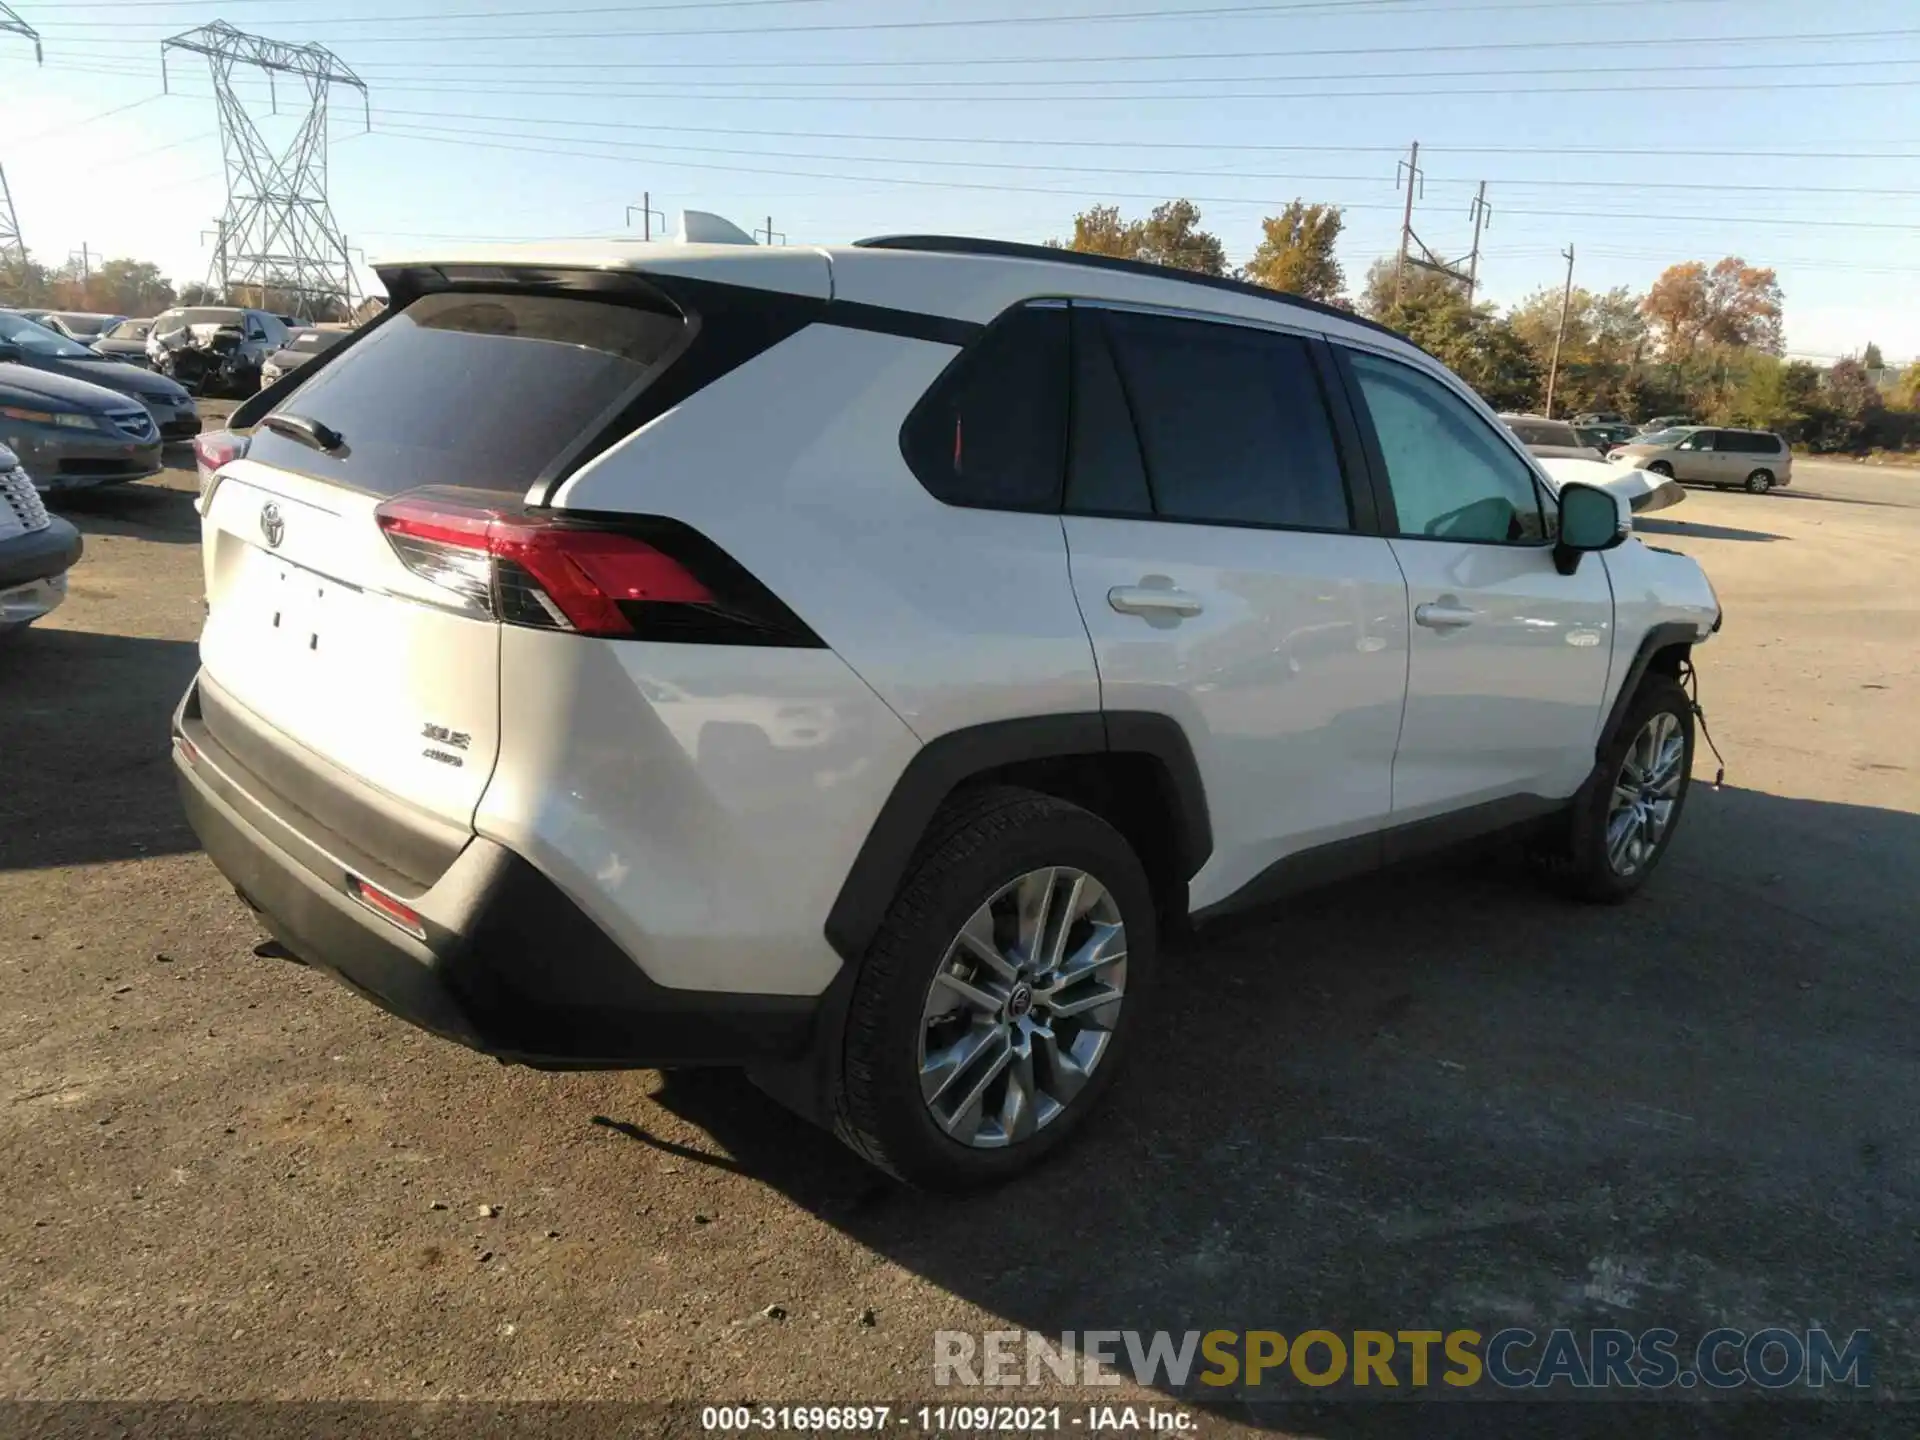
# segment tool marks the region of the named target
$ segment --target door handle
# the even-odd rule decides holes
[[[1109,590],[1107,599],[1111,608],[1119,613],[1141,615],[1171,615],[1189,617],[1200,614],[1204,607],[1198,596],[1177,589],[1140,586],[1117,586]]]
[[[1477,618],[1478,612],[1455,604],[1428,602],[1415,607],[1414,619],[1417,624],[1434,630],[1447,630],[1470,625]]]

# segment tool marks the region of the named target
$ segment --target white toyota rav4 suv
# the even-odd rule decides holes
[[[834,249],[604,243],[484,249],[383,266],[385,315],[252,399],[201,445],[207,618],[199,674],[173,721],[181,793],[204,847],[285,947],[407,1020],[501,1058],[551,1069],[730,1063],[900,1177],[947,1187],[1000,1179],[1048,1153],[1085,1117],[1154,1016],[1157,935],[1454,839],[1526,822],[1550,872],[1588,898],[1623,898],[1659,863],[1686,798],[1695,724],[1682,678],[1720,610],[1698,566],[1630,538],[1625,510],[1600,488],[1552,485],[1489,408],[1417,346],[1351,314],[1249,286],[1096,257],[974,239],[903,236]]]

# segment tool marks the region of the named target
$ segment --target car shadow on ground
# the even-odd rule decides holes
[[[46,497],[47,508],[71,522],[84,536],[112,535],[173,544],[199,544],[201,537],[199,517],[194,507],[195,493],[148,482],[135,483],[53,493]]]
[[[1786,540],[1791,538],[1770,532],[1675,519],[1645,518],[1636,517],[1633,522],[1634,533],[1639,534],[1686,538],[1690,537],[1750,542],[1769,542]]]
[[[0,776],[0,870],[92,863],[197,850],[173,789],[167,719],[197,669],[197,646],[189,642],[36,627],[0,646]],[[84,729],[74,723],[83,696],[91,721]]]
[[[641,1113],[593,1119],[650,1146],[760,1179],[880,1255],[1014,1327],[1035,1330],[1352,1330],[1670,1327],[1689,1345],[1715,1326],[1823,1325],[1873,1331],[1875,1381],[1908,1389],[1920,1375],[1894,1272],[1920,1222],[1915,1034],[1920,1022],[1910,878],[1920,871],[1920,816],[1699,786],[1663,873],[1623,907],[1575,906],[1540,889],[1515,857],[1500,853],[1355,882],[1298,900],[1258,922],[1167,954],[1150,1026],[1112,1103],[1050,1165],[1000,1191],[954,1199],[896,1187],[729,1072],[671,1072],[654,1100],[713,1137],[711,1152],[656,1138]],[[1223,1418],[1332,1436],[1488,1434],[1485,1405],[1381,1406],[1354,1389],[1312,1392],[1285,1377],[1257,1392],[1192,1385],[1172,1393]],[[1633,1432],[1764,1433],[1744,1405],[1634,1410]],[[1534,1416],[1535,1431],[1618,1433],[1627,1413],[1609,1405]],[[1842,1434],[1877,1410],[1822,1405],[1817,1430]],[[1417,1398],[1401,1351],[1399,1397]]]

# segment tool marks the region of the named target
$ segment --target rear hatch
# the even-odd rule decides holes
[[[209,616],[200,645],[205,678],[241,708],[211,707],[207,725],[262,722],[295,748],[352,773],[406,807],[465,828],[491,773],[499,745],[499,591],[491,576],[475,582],[470,538],[452,532],[443,546],[424,522],[401,535],[391,512],[424,513],[419,491],[484,536],[489,509],[518,512],[619,416],[680,344],[687,321],[657,291],[638,286],[589,295],[516,290],[427,293],[399,307],[335,354],[315,357],[292,392],[275,398],[241,458],[223,465],[202,506]]]

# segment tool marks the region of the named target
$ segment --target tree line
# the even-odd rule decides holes
[[[51,269],[28,257],[25,262],[0,267],[0,306],[109,314],[148,319],[173,305],[243,305],[278,314],[298,314],[315,321],[344,321],[349,317],[337,302],[308,302],[290,285],[243,286],[226,292],[206,283],[188,282],[176,288],[153,263],[121,257],[84,266],[77,258]]]
[[[1613,411],[1636,417],[1682,413],[1704,423],[1766,428],[1813,450],[1849,451],[1920,446],[1920,361],[1883,388],[1872,373],[1881,369],[1877,346],[1825,368],[1782,358],[1784,299],[1775,273],[1730,255],[1712,264],[1693,260],[1669,266],[1647,291],[1572,289],[1561,333],[1562,290],[1544,287],[1504,312],[1489,301],[1470,302],[1461,285],[1447,276],[1382,257],[1371,264],[1353,297],[1335,250],[1344,222],[1339,207],[1296,200],[1262,221],[1260,242],[1245,266],[1230,270],[1222,241],[1202,227],[1199,207],[1176,198],[1141,218],[1125,219],[1116,206],[1096,206],[1075,216],[1072,234],[1049,245],[1241,279],[1362,313],[1407,335],[1473,385],[1496,410],[1541,411],[1557,334],[1561,343],[1552,404],[1556,415]]]

